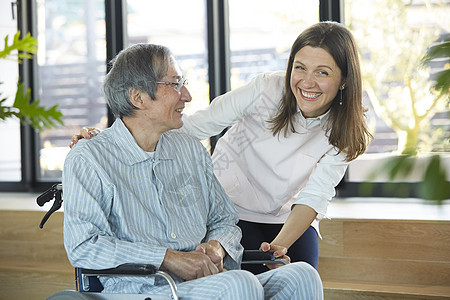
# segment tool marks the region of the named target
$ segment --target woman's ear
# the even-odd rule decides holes
[[[132,86],[129,90],[129,97],[130,101],[134,106],[138,108],[142,108],[143,102],[142,92],[137,89],[133,87]]]

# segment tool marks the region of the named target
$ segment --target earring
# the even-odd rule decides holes
[[[345,83],[343,84],[342,85],[340,89],[340,98],[339,105],[342,105],[343,103],[343,90],[345,87]]]

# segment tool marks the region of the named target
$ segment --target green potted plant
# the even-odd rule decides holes
[[[32,101],[30,89],[25,90],[23,83],[19,79],[17,85],[17,90],[14,103],[11,105],[6,105],[7,98],[4,98],[0,90],[0,120],[6,120],[7,118],[16,117],[23,123],[29,123],[35,130],[39,131],[45,128],[57,127],[59,124],[63,125],[62,114],[58,109],[57,105],[47,108],[41,105],[39,98]],[[20,38],[20,30],[14,36],[11,44],[9,46],[9,36],[7,35],[4,40],[4,49],[0,51],[0,59],[16,59],[18,63],[22,63],[22,60],[32,58],[32,55],[37,52],[37,40],[28,33],[22,38]]]

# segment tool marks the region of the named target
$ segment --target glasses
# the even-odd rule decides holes
[[[178,82],[166,82],[162,81],[156,82],[155,83],[159,84],[172,85],[176,87],[177,92],[180,92],[182,87],[187,85],[188,84],[188,80],[184,78],[180,78],[182,79]]]

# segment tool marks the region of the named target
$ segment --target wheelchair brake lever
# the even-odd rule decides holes
[[[39,196],[38,197],[36,201],[39,206],[43,206],[43,205],[51,200],[55,197],[55,192],[56,194],[58,184],[54,184],[47,190]]]
[[[55,200],[52,206],[49,211],[45,214],[39,226],[42,229],[45,223],[51,215],[52,214],[56,211],[61,208],[63,200],[62,199],[62,185],[60,184],[54,184],[52,187],[37,198],[38,205],[42,206],[47,202],[55,198]]]

